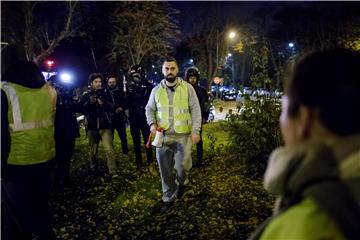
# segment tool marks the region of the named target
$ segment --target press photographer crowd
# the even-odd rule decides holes
[[[197,144],[197,166],[202,166],[202,155],[201,126],[209,119],[208,98],[206,90],[199,86],[199,72],[195,67],[187,70],[183,80],[179,75],[178,65],[174,57],[165,59],[162,68],[164,79],[155,87],[147,80],[144,67],[138,64],[131,66],[126,75],[120,79],[117,74],[109,74],[106,78],[100,73],[90,73],[88,80],[88,89],[82,93],[74,88],[68,75],[55,74],[46,79],[34,63],[27,61],[22,47],[9,45],[2,49],[2,83],[1,87],[2,107],[2,153],[2,199],[5,215],[5,234],[11,239],[18,239],[35,234],[40,239],[50,239],[54,237],[50,224],[48,212],[48,202],[51,191],[58,191],[68,186],[72,156],[75,148],[76,138],[81,137],[77,116],[83,116],[85,132],[89,142],[89,170],[95,177],[99,175],[99,161],[98,157],[99,143],[103,143],[107,168],[106,176],[110,179],[118,177],[120,159],[115,155],[113,142],[115,129],[120,139],[122,154],[129,155],[126,130],[129,124],[135,155],[127,158],[134,158],[137,171],[147,168],[152,175],[156,176],[159,168],[162,185],[164,206],[160,211],[165,212],[172,205],[176,198],[181,198],[188,180],[188,175],[192,166],[191,153],[192,144]],[[156,150],[157,168],[154,164],[153,150],[151,144]],[[143,162],[142,151],[146,152],[146,163]]]
[[[208,121],[210,108],[208,94],[199,84],[199,70],[193,67],[186,69],[184,77],[179,76],[179,66],[175,58],[166,57],[162,64],[163,79],[155,87],[147,80],[144,67],[138,64],[131,66],[124,77],[112,73],[105,77],[100,73],[91,73],[88,78],[88,89],[82,93],[65,83],[69,78],[64,79],[58,74],[46,80],[39,69],[33,62],[27,61],[23,46],[9,45],[1,49],[1,142],[2,232],[3,239],[56,239],[49,212],[49,200],[52,191],[59,191],[68,185],[71,161],[75,146],[80,133],[77,115],[84,115],[84,129],[89,142],[88,166],[89,172],[95,178],[99,176],[99,143],[103,144],[107,170],[104,177],[109,180],[118,179],[121,172],[119,155],[114,152],[114,135],[116,130],[121,142],[121,154],[130,155],[125,128],[129,125],[134,148],[134,156],[127,157],[134,160],[138,172],[145,168],[153,175],[160,174],[162,192],[160,214],[167,212],[177,204],[183,204],[185,189],[189,188],[189,173],[193,166],[202,166],[203,149],[202,136],[202,126]],[[273,215],[251,235],[249,239],[360,239],[359,178],[359,113],[359,98],[360,56],[358,52],[340,48],[311,53],[295,62],[284,81],[284,93],[281,104],[280,128],[285,145],[277,148],[270,155],[264,178],[264,186],[267,191],[277,197]],[[195,143],[197,148],[197,159],[193,161],[191,151]],[[142,152],[146,153],[146,163],[143,159]],[[153,149],[156,153],[156,166],[154,160]]]

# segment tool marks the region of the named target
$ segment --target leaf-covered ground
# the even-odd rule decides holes
[[[245,169],[241,164],[228,166],[223,159],[226,152],[222,151],[222,144],[226,144],[226,135],[218,123],[206,124],[203,132],[205,151],[205,166],[191,169],[190,184],[185,191],[184,198],[176,201],[174,206],[165,213],[160,214],[161,200],[161,185],[159,176],[150,172],[148,167],[144,167],[141,171],[136,171],[132,152],[127,156],[120,154],[119,141],[116,135],[115,144],[116,155],[121,161],[121,170],[117,178],[110,178],[106,173],[103,148],[100,148],[101,170],[97,175],[90,172],[88,166],[88,143],[84,136],[84,131],[78,141],[72,164],[71,183],[68,187],[53,194],[52,199],[52,208],[54,219],[54,226],[58,239],[246,239],[256,226],[270,215],[273,199],[264,192],[260,179],[252,179],[244,175]],[[132,146],[130,134],[127,134],[131,150]]]

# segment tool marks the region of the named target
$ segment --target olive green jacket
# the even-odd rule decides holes
[[[268,167],[265,174],[264,186],[267,191],[277,196],[273,216],[266,222],[252,235],[251,239],[359,239],[360,229],[360,136],[356,135],[336,140],[310,142],[290,148],[286,147],[278,148],[271,154]]]

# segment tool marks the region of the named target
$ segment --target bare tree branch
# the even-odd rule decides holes
[[[109,54],[111,62],[115,62],[121,59],[131,59],[131,64],[141,63],[145,58],[149,58],[155,56],[160,56],[166,53],[170,48],[170,40],[175,40],[179,32],[178,28],[172,16],[177,12],[170,8],[163,2],[123,2],[114,10],[112,22],[116,31],[112,34],[111,51],[114,54]]]

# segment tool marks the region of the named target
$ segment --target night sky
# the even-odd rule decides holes
[[[183,37],[190,36],[198,24],[201,23],[202,19],[214,17],[214,12],[218,11],[218,17],[225,25],[230,22],[247,22],[251,21],[251,14],[260,9],[276,9],[296,5],[310,5],[314,2],[278,2],[262,2],[250,1],[246,2],[242,1],[213,1],[209,2],[201,1],[171,1],[170,5],[181,12],[176,16]],[[56,70],[65,69],[73,70],[78,77],[77,81],[83,83],[86,79],[90,72],[96,71],[93,59],[91,53],[91,45],[88,40],[76,38],[68,41],[63,42],[55,51],[51,57],[56,60]],[[106,18],[106,15],[111,13],[111,2],[106,2],[106,11],[101,11],[102,3],[97,3],[98,6],[99,18]],[[96,51],[100,46],[92,46],[95,51],[95,57],[97,60],[102,58],[105,53],[104,51]],[[98,71],[102,72],[102,66],[99,66]],[[329,1],[323,4],[331,4]],[[101,45],[100,48],[104,49]]]
[[[170,4],[174,8],[180,10],[180,14],[176,17],[179,21],[179,25],[184,37],[190,34],[195,26],[200,23],[202,18],[209,17],[209,18],[213,17],[213,13],[209,9],[215,9],[219,12],[219,16],[222,20],[222,21],[226,22],[226,19],[232,19],[240,17],[247,17],[253,10],[260,6],[264,6],[264,2],[255,2],[217,1],[209,2],[199,1],[195,2],[191,1],[171,1]]]

